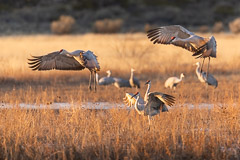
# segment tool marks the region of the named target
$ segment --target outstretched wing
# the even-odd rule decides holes
[[[148,31],[148,35],[147,35],[150,40],[153,41],[154,45],[155,43],[166,44],[170,44],[171,38],[174,37],[184,39],[188,38],[192,35],[194,35],[195,34],[189,31],[183,27],[179,25],[171,25],[169,26],[165,26],[156,28]]]
[[[134,106],[136,101],[136,97],[131,97],[135,94],[130,93],[126,93],[124,98],[123,99],[125,104],[130,107]],[[140,104],[144,104],[144,100],[141,98],[140,97],[139,102]]]
[[[151,95],[157,98],[165,104],[169,106],[172,106],[175,102],[175,97],[172,96],[167,94],[164,94],[160,92],[153,92],[149,94],[153,94]]]
[[[30,68],[33,70],[54,70],[52,69],[61,70],[81,70],[85,68],[84,66],[83,66],[76,60],[72,57],[66,56],[68,55],[59,54],[58,50],[57,52],[53,52],[46,55],[40,56],[32,56],[32,58],[28,59],[29,68]]]
[[[155,43],[164,44],[173,44],[173,45],[181,47],[190,51],[191,52],[196,52],[200,49],[198,48],[202,46],[206,43],[202,37],[198,36],[179,25],[173,25],[169,26],[165,26],[150,30],[149,32],[148,30],[148,37],[155,45]],[[173,36],[175,38],[172,40]]]

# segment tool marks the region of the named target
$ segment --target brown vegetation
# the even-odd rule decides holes
[[[217,33],[224,31],[224,24],[221,22],[216,22],[213,27],[212,30],[212,32]]]
[[[235,33],[239,33],[240,31],[240,18],[236,18],[236,19],[229,23],[229,27],[231,32]]]
[[[236,19],[229,23],[229,27],[231,32],[235,33],[239,33],[240,31],[240,18],[236,18]]]
[[[120,31],[122,27],[123,23],[123,20],[121,19],[117,19],[113,20],[109,19],[105,19],[101,20],[97,20],[94,24],[94,31],[97,33],[116,33]]]
[[[211,87],[207,88],[197,80],[193,64],[199,61],[192,57],[190,52],[178,47],[151,44],[145,34],[128,34],[100,35],[86,34],[88,35],[66,36],[24,36],[0,37],[2,53],[0,57],[1,66],[0,89],[0,94],[2,105],[6,103],[12,105],[14,109],[0,109],[0,159],[108,159],[192,159],[239,159],[240,112],[239,107],[240,100],[239,49],[239,37],[234,35],[216,34],[217,46],[217,59],[211,59],[210,73],[214,75],[220,83],[217,89]],[[152,91],[159,91],[170,94],[176,97],[176,105],[167,113],[162,113],[154,118],[151,130],[147,130],[148,126],[147,118],[138,115],[132,110],[128,116],[128,111],[118,108],[126,92],[136,92],[136,89],[118,89],[113,86],[98,86],[97,93],[89,92],[87,88],[89,71],[51,71],[35,72],[28,69],[27,59],[30,55],[42,55],[62,48],[72,51],[76,49],[91,50],[97,54],[102,69],[100,76],[104,75],[106,70],[111,69],[114,76],[129,78],[131,66],[136,69],[136,75],[140,80],[142,86],[140,90],[142,96],[146,88],[143,84],[148,78],[152,80]],[[80,108],[83,102],[111,102],[116,103],[116,109],[106,110],[89,110]],[[186,76],[175,92],[164,88],[164,81],[170,76],[179,76],[182,71]],[[55,110],[48,109],[48,105],[55,102],[73,103],[80,107]],[[43,104],[47,109],[20,109],[21,103],[32,104]],[[210,108],[200,107],[204,103],[209,104]],[[186,104],[193,104],[192,108],[187,107]]]
[[[59,19],[60,20],[54,21],[51,23],[51,31],[56,34],[64,34],[71,33],[73,30],[75,24],[75,20],[72,16],[62,15],[61,15]]]

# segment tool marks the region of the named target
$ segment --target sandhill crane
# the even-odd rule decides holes
[[[54,70],[52,69],[61,70],[82,70],[85,68],[89,69],[90,73],[89,86],[90,91],[91,89],[91,84],[92,74],[95,73],[94,76],[94,88],[96,92],[96,76],[95,78],[96,71],[100,71],[100,67],[99,64],[97,60],[97,56],[92,53],[94,52],[90,51],[76,50],[72,52],[69,52],[63,49],[59,50],[61,51],[57,51],[41,56],[32,56],[32,58],[28,60],[29,68],[40,71],[45,70]]]
[[[140,88],[140,84],[138,79],[135,77],[134,78],[134,73],[135,69],[131,68],[131,75],[129,81],[130,84],[132,88],[135,87],[136,88]]]
[[[215,89],[218,85],[218,81],[213,77],[214,76],[210,74],[209,73],[207,77],[206,72],[201,72],[200,69],[200,62],[198,62],[194,65],[197,65],[196,72],[197,76],[200,81],[200,82],[207,83],[209,85],[215,86]]]
[[[185,74],[181,73],[180,78],[176,77],[169,77],[165,82],[165,87],[168,88],[169,86],[170,89],[174,89],[175,90],[177,85],[181,82],[183,77],[185,76],[183,75]]]
[[[126,104],[131,107],[134,106],[134,107],[138,114],[143,115],[148,115],[149,123],[150,125],[150,121],[152,115],[153,116],[161,112],[159,111],[165,112],[169,110],[165,104],[166,100],[168,102],[173,102],[174,104],[174,97],[173,97],[169,95],[163,94],[159,92],[155,92],[149,93],[151,86],[151,82],[149,79],[145,84],[149,85],[148,86],[144,97],[144,101],[140,96],[140,93],[138,92],[134,95],[131,93],[126,93],[124,100],[125,104]],[[155,95],[155,93],[158,98],[160,93],[161,96],[159,97],[163,96],[164,101],[163,105],[160,101],[162,100],[160,99],[159,101],[152,98],[152,95]],[[146,109],[149,107],[150,107],[150,109]]]
[[[114,83],[115,82],[113,77],[111,77],[111,72],[109,69],[107,72],[106,70],[107,76],[108,77],[103,77],[98,80],[98,73],[96,73],[96,80],[98,85],[109,85]]]
[[[209,69],[210,57],[212,57],[216,58],[216,41],[214,37],[212,36],[208,38],[204,38],[194,34],[183,27],[179,25],[171,25],[169,26],[165,26],[156,28],[148,31],[148,37],[155,45],[155,43],[166,44],[172,44],[176,46],[179,46],[188,50],[195,53],[191,56],[197,56],[197,58],[203,57],[203,62],[201,67],[201,71],[202,71],[202,67],[204,63],[205,58],[209,56],[209,59],[207,73],[208,74]]]
[[[137,112],[141,115],[148,116],[149,125],[149,129],[150,129],[150,125],[151,117],[160,113],[160,109],[163,113],[164,112],[169,110],[166,110],[166,105],[171,106],[173,105],[175,101],[175,97],[174,97],[170,95],[159,92],[151,92],[147,94],[147,98],[148,96],[146,103],[144,104],[144,108],[143,110],[139,110],[138,108],[139,103],[138,102],[140,97],[140,93],[138,92],[131,97],[134,97],[136,96],[136,101],[134,106]],[[151,83],[151,81],[147,82],[150,83]]]

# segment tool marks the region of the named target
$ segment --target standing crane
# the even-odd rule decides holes
[[[131,107],[134,106],[134,107],[138,114],[148,116],[149,123],[149,127],[150,127],[150,123],[151,117],[161,112],[159,111],[166,112],[168,111],[166,104],[170,106],[175,102],[174,97],[169,95],[158,92],[150,92],[151,85],[151,81],[149,79],[145,84],[149,85],[148,86],[144,97],[144,100],[140,97],[140,93],[138,92],[135,94],[130,93],[126,93],[125,98],[124,96],[124,101],[127,105]]]
[[[52,69],[61,70],[82,70],[86,67],[90,72],[89,86],[89,90],[91,90],[91,84],[92,74],[94,74],[94,88],[96,92],[96,72],[100,70],[100,66],[97,60],[97,56],[91,51],[76,50],[72,52],[69,52],[63,49],[59,50],[61,51],[57,51],[41,56],[32,56],[32,58],[28,60],[29,68],[30,68],[35,71],[36,70],[40,71],[45,70],[54,70]]]
[[[113,77],[111,77],[111,72],[112,71],[108,70],[106,71],[107,75],[106,77],[103,77],[98,80],[98,73],[96,73],[96,80],[98,85],[110,85],[114,83],[115,82]]]
[[[130,84],[133,89],[133,87],[136,88],[140,88],[140,84],[138,79],[135,77],[134,78],[134,73],[135,69],[131,68],[131,75],[129,81]]]
[[[200,81],[200,82],[205,83],[209,85],[211,85],[215,87],[216,89],[218,85],[218,81],[215,79],[213,75],[209,74],[208,73],[208,77],[206,73],[207,72],[200,71],[200,62],[197,62],[196,65],[197,65],[196,72],[197,76]]]
[[[170,89],[174,89],[175,90],[177,85],[181,82],[183,77],[185,76],[183,75],[185,74],[181,73],[180,78],[176,77],[169,77],[165,82],[165,87],[168,88],[169,86]]]
[[[159,92],[151,92],[147,94],[147,100],[143,106],[144,106],[144,108],[143,110],[139,110],[139,106],[138,108],[139,103],[138,102],[140,97],[140,93],[138,91],[137,93],[132,96],[132,97],[136,97],[136,101],[134,106],[136,111],[141,115],[148,116],[149,125],[149,129],[150,129],[151,119],[151,117],[156,115],[160,113],[160,109],[163,112],[169,111],[168,110],[166,106],[166,105],[171,106],[175,103],[175,97],[174,97],[170,95]],[[151,81],[148,81],[147,84],[151,83]]]
[[[208,75],[210,61],[210,57],[216,58],[216,41],[214,37],[215,36],[212,36],[208,38],[204,38],[197,35],[189,31],[185,28],[179,25],[171,25],[169,26],[165,26],[156,28],[148,31],[148,37],[155,45],[155,43],[164,44],[172,44],[176,46],[179,46],[188,50],[194,53],[192,56],[197,56],[197,58],[203,58],[203,62],[201,68],[201,73],[202,71],[202,67],[204,63],[205,58],[208,57],[209,59],[207,70],[207,77]]]

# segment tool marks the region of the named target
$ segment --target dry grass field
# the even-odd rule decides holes
[[[193,58],[190,52],[178,47],[161,45],[153,45],[147,38],[146,34],[138,33],[134,34],[120,34],[108,35],[96,34],[56,36],[49,35],[15,36],[0,37],[0,60],[1,64],[0,71],[0,98],[2,106],[7,103],[15,107],[11,109],[0,109],[0,159],[240,159],[240,95],[240,53],[240,35],[220,34],[214,35],[217,41],[217,59],[211,59],[210,73],[214,75],[218,81],[218,88],[208,87],[199,82],[195,73],[196,68],[193,64],[200,60]],[[136,89],[123,88],[119,90],[113,86],[98,86],[96,93],[87,91],[89,71],[32,71],[28,68],[27,59],[32,55],[43,55],[63,48],[69,51],[78,49],[91,50],[97,55],[101,66],[100,77],[106,75],[105,71],[110,69],[113,76],[129,78],[131,67],[136,69],[136,75],[139,79],[141,84],[140,93],[144,94],[146,87],[143,83],[148,79],[152,80],[152,91],[158,91],[170,94],[176,97],[176,105],[167,113],[162,113],[154,117],[151,130],[149,132],[147,118],[138,115],[132,110],[129,115],[127,110],[117,108],[126,92],[136,92]],[[80,105],[84,102],[110,102],[116,104],[116,109],[102,110],[91,110],[78,107],[55,110],[47,109],[48,105],[55,102],[66,102]],[[179,76],[182,71],[186,76],[175,92],[164,88],[164,81],[170,76]],[[23,109],[19,107],[19,103],[34,104],[46,104],[46,109]],[[212,105],[210,107],[201,107],[202,104]],[[191,109],[184,104],[193,104]]]

